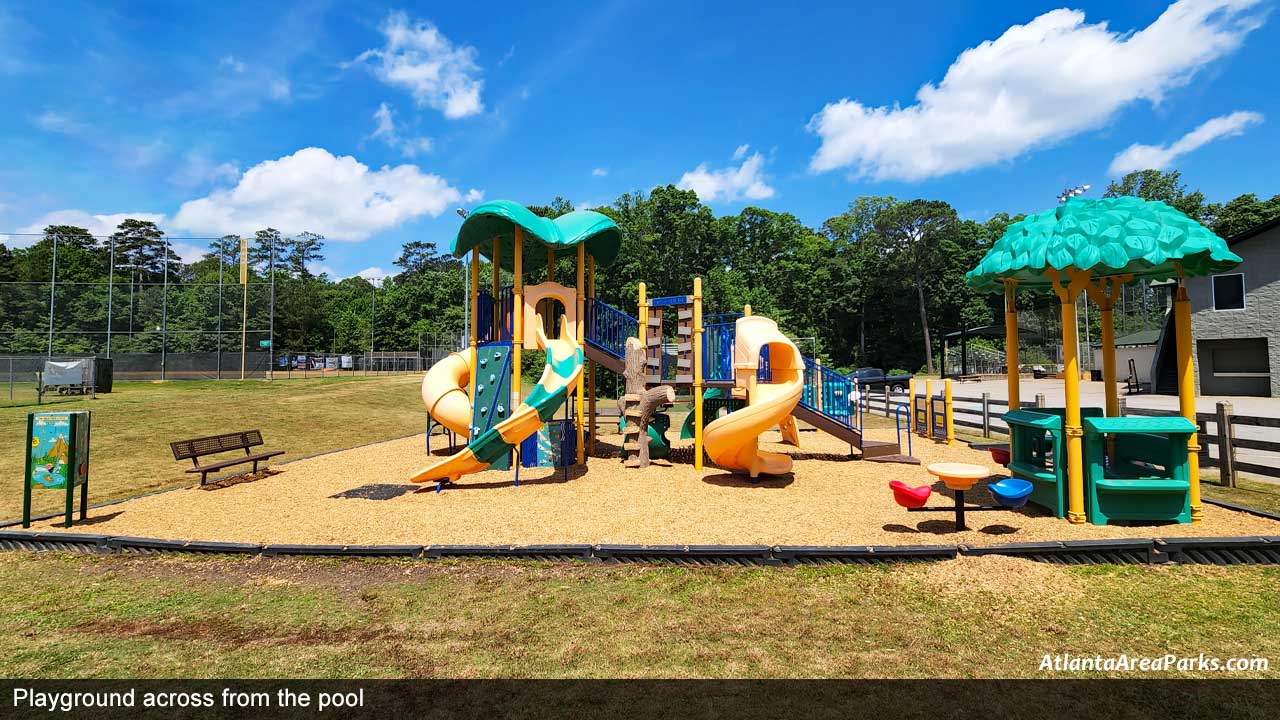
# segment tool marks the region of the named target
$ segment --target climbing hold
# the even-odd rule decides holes
[[[492,374],[490,374],[488,378],[488,382],[492,383],[496,381],[496,375]]]
[[[504,415],[505,413],[505,409],[502,405],[498,405],[496,409],[498,414],[500,415]]]
[[[480,361],[480,365],[482,368],[487,366],[487,359],[482,358]]]
[[[484,392],[484,386],[482,385],[477,385],[476,390],[477,394]]]

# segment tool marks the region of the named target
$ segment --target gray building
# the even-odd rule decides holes
[[[1227,239],[1228,246],[1244,261],[1227,273],[1189,279],[1187,285],[1192,307],[1193,354],[1198,395],[1272,396],[1280,392],[1280,217]],[[1167,375],[1176,368],[1176,357],[1171,351],[1175,343],[1172,323],[1167,321],[1157,356],[1155,376],[1159,385],[1161,372]]]

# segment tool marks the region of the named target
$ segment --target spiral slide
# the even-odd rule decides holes
[[[456,481],[463,475],[483,471],[527,437],[534,433],[562,407],[575,385],[584,365],[583,351],[571,331],[571,325],[566,318],[561,321],[561,338],[553,340],[548,339],[542,330],[543,323],[540,316],[535,324],[536,343],[547,353],[546,367],[538,383],[527,398],[508,418],[472,439],[464,449],[445,459],[421,470],[409,479],[413,482],[426,482],[436,480],[446,482]],[[427,387],[424,380],[424,400],[427,400]],[[451,356],[441,363],[450,362]],[[469,405],[466,416],[470,417]]]
[[[775,475],[789,473],[793,464],[789,455],[758,450],[758,438],[761,433],[787,420],[800,400],[803,388],[804,364],[798,348],[779,331],[775,322],[762,316],[741,317],[736,321],[735,378],[737,386],[747,388],[748,405],[712,422],[704,429],[704,446],[709,457],[717,466],[736,472],[747,472],[753,479],[762,473]],[[758,383],[757,374],[761,350],[768,345],[772,382]]]
[[[471,376],[471,363],[468,351],[452,353],[429,369],[423,380],[421,392],[427,411],[431,418],[463,438],[469,438],[472,411],[471,400],[465,388],[469,387]]]

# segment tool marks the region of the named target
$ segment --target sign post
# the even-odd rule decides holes
[[[89,411],[50,413],[28,413],[27,442],[24,448],[25,462],[23,510],[22,526],[29,529],[31,520],[31,495],[33,489],[60,489],[65,491],[64,527],[72,526],[75,488],[80,487],[80,503],[79,514],[82,521],[87,518],[87,488],[89,475],[90,417]]]

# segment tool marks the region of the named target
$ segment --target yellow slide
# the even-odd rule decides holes
[[[736,321],[735,370],[735,384],[747,390],[747,406],[712,422],[704,429],[704,446],[711,461],[721,467],[732,471],[748,473],[754,479],[761,473],[778,475],[790,472],[792,463],[789,455],[758,450],[758,437],[762,432],[787,421],[800,399],[803,388],[804,364],[798,348],[779,331],[774,321],[762,316],[741,317]],[[771,381],[765,384],[756,380],[761,349],[767,346],[769,350]],[[784,437],[789,435],[784,427]]]
[[[538,316],[535,331],[538,346],[546,351],[546,365],[542,376],[525,401],[518,406],[510,417],[470,440],[469,444],[458,453],[421,470],[409,479],[413,482],[425,482],[435,480],[452,482],[467,474],[483,471],[527,437],[534,433],[562,407],[575,387],[584,364],[583,351],[570,330],[571,324],[564,318],[561,323],[562,330],[560,339],[548,340],[542,329],[542,319]]]
[[[469,438],[472,412],[472,404],[467,390],[470,386],[471,376],[470,349],[451,354],[431,367],[424,377],[421,392],[428,413],[433,420],[464,438]]]

